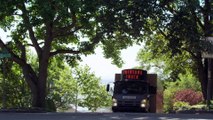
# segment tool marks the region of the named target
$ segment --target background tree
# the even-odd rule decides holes
[[[85,107],[92,111],[96,111],[97,109],[97,108],[109,106],[111,101],[111,97],[108,94],[105,89],[105,86],[100,84],[100,78],[96,77],[94,73],[90,72],[90,68],[87,66],[83,67],[79,67],[73,71],[75,77],[74,77],[77,83],[77,88],[78,92],[77,92],[79,100],[77,103],[80,106]]]
[[[82,97],[78,97],[79,106],[88,108],[93,111],[94,111],[101,107],[105,106],[109,106],[111,99],[105,90],[105,86],[100,83],[100,78],[97,78],[94,73],[90,73],[90,69],[88,66],[84,67],[80,67],[76,66],[71,69],[61,58],[57,57],[50,60],[50,63],[48,71],[49,75],[47,81],[47,98],[46,102],[48,111],[64,111],[68,109],[71,105],[76,103],[76,94],[80,94],[78,95]],[[4,70],[5,74],[4,79],[6,80],[0,79],[1,87],[0,91],[0,95],[5,97],[5,103],[3,102],[1,96],[1,107],[8,108],[27,108],[31,106],[30,101],[31,103],[30,91],[27,85],[24,81],[24,78],[18,65],[10,62],[11,61],[7,61],[1,64],[1,68],[3,68],[3,64],[5,66]],[[37,63],[36,56],[32,52],[29,57],[28,57],[32,64],[33,69],[37,70]],[[1,76],[3,76],[3,71],[1,71]],[[79,78],[75,77],[73,76],[79,76]],[[74,75],[74,71],[77,71]],[[79,84],[77,87],[77,83]]]
[[[29,88],[23,78],[23,76],[20,70],[19,66],[15,65],[9,61],[8,60],[4,60],[6,61],[1,63],[0,75],[1,77],[0,82],[1,87],[0,91],[1,101],[0,103],[2,108],[25,108],[29,106],[30,106],[31,97],[30,96],[30,92]],[[15,79],[16,81],[13,80]]]
[[[47,86],[47,107],[49,110],[56,111],[60,110],[61,111],[67,110],[70,106],[70,104],[74,104],[75,102],[75,96],[76,92],[75,92],[77,88],[75,79],[73,77],[72,73],[72,69],[60,58],[53,58],[55,59],[51,59],[50,64],[48,71]],[[75,69],[77,68],[72,68]]]
[[[139,61],[140,66],[147,70],[154,71],[158,74],[158,78],[161,80],[171,81],[175,81],[179,79],[179,76],[180,74],[193,73],[193,63],[195,63],[191,60],[191,56],[187,52],[183,52],[182,54],[171,57],[171,52],[169,52],[162,54],[163,48],[167,47],[163,45],[161,45],[165,42],[161,39],[159,43],[157,49],[155,45],[155,44],[152,43],[148,45],[144,46],[144,48],[139,51],[137,57],[137,61]]]
[[[111,99],[105,90],[105,86],[100,83],[100,78],[96,77],[94,73],[92,73],[89,67],[90,66],[78,66],[78,65],[71,68],[68,64],[67,64],[59,57],[54,57],[56,58],[51,59],[48,71],[47,86],[47,107],[48,111],[65,111],[71,107],[71,104],[74,105],[77,103],[78,106],[85,107],[92,111],[96,111],[99,107],[109,106]],[[35,70],[39,68],[36,68],[37,64],[35,55],[28,58],[30,58],[31,59]],[[75,109],[77,108],[72,108]]]

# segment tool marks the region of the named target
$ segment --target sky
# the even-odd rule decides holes
[[[138,52],[142,47],[138,45],[134,45],[130,47],[129,47],[126,49],[122,50],[121,55],[122,58],[124,62],[123,66],[120,68],[119,68],[115,65],[113,65],[111,59],[108,59],[104,58],[102,49],[99,47],[95,50],[95,54],[86,56],[82,56],[82,63],[81,61],[80,65],[87,65],[91,68],[91,72],[94,72],[96,76],[101,78],[101,82],[105,84],[109,83],[114,81],[114,77],[115,73],[121,73],[121,70],[124,69],[132,68],[139,65],[139,64],[136,60],[137,54]],[[7,39],[7,33],[5,33],[1,28],[0,31],[0,36],[3,41]]]
[[[137,45],[134,45],[124,50],[122,50],[121,55],[122,58],[124,62],[123,66],[120,68],[119,68],[111,63],[112,61],[109,59],[104,58],[102,49],[100,47],[95,50],[96,54],[91,55],[82,57],[82,60],[81,65],[87,65],[91,68],[91,72],[94,72],[97,77],[101,77],[101,82],[105,84],[109,83],[114,81],[114,77],[115,73],[121,73],[121,70],[124,69],[132,68],[139,65],[139,64],[136,60],[137,54],[139,50],[140,48],[141,50],[141,46]]]

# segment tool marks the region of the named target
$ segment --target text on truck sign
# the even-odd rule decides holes
[[[125,80],[146,80],[146,76],[147,72],[143,70],[135,69],[125,69],[127,70],[123,70],[122,73],[122,79]]]

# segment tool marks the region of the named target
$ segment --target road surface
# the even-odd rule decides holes
[[[0,120],[212,120],[213,118],[213,114],[162,114],[144,113],[0,113]]]

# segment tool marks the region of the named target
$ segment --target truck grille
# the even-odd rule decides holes
[[[118,101],[118,106],[140,106],[140,101]]]

